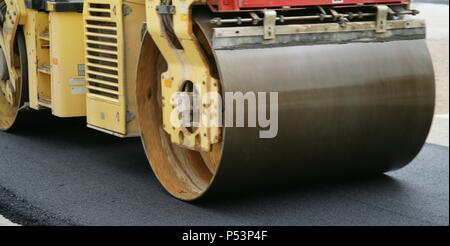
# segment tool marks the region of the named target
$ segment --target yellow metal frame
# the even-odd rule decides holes
[[[171,101],[172,96],[180,91],[187,80],[193,82],[196,88],[200,88],[199,95],[203,99],[209,92],[214,92],[219,93],[219,83],[217,79],[211,76],[211,72],[206,59],[199,43],[193,32],[193,26],[191,12],[191,8],[193,4],[205,4],[206,0],[173,0],[172,3],[176,8],[173,17],[173,28],[183,48],[182,50],[174,48],[171,42],[165,33],[157,8],[160,4],[160,0],[146,0],[147,25],[148,31],[168,64],[168,70],[162,74],[161,80],[163,113],[163,123],[164,129],[170,136],[172,142],[193,149],[204,151],[211,151],[211,145],[220,142],[221,138],[221,132],[219,127],[206,127],[202,126],[192,133],[183,127],[178,127],[171,124],[171,116],[174,102]],[[209,106],[217,108],[218,101],[217,98],[210,98],[209,102],[201,105],[200,122],[210,122],[219,120],[207,114]]]
[[[29,96],[29,107],[38,110],[42,108],[52,107],[47,103],[51,98],[51,79],[49,74],[45,74],[38,71],[38,67],[44,64],[50,65],[49,47],[44,46],[49,45],[48,36],[49,29],[48,24],[49,20],[48,13],[36,11],[38,10],[27,9],[27,16],[26,21],[23,27],[25,35],[27,49],[28,51],[28,70],[29,76],[28,80]],[[47,32],[47,37],[42,36]]]

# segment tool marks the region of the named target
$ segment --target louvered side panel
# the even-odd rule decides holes
[[[124,90],[124,76],[123,25],[122,4],[122,0],[86,0],[84,5],[85,43],[87,94],[87,108],[88,122],[89,126],[115,134],[126,135],[126,120]]]

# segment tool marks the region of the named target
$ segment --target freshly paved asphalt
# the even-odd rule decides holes
[[[434,59],[438,86],[437,114],[447,114],[447,119],[435,119],[436,126],[429,138],[430,142],[447,145],[446,147],[428,143],[413,162],[404,169],[367,180],[336,181],[299,187],[294,189],[248,196],[193,203],[181,202],[169,196],[161,187],[151,172],[139,139],[120,139],[86,128],[84,119],[61,119],[50,116],[48,112],[34,112],[26,115],[16,133],[0,133],[0,224],[11,225],[7,219],[22,225],[449,225],[449,163],[448,140],[448,5],[419,5],[420,9],[429,26],[428,33],[429,45]],[[427,0],[434,2],[448,2],[448,0]]]
[[[427,144],[417,158],[404,169],[368,180],[337,181],[300,187],[294,189],[236,198],[207,201],[192,204],[179,201],[171,197],[160,187],[149,167],[139,139],[119,139],[84,127],[83,119],[60,119],[50,116],[45,112],[34,112],[25,118],[16,134],[0,133],[0,213],[19,224],[134,225],[449,225],[449,155],[447,147]]]

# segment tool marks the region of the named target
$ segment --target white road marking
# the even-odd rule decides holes
[[[0,216],[0,226],[20,226],[17,224],[12,222],[5,218],[1,215]]]
[[[429,135],[426,143],[430,143],[449,147],[449,114],[442,114],[438,115],[435,115]]]
[[[435,117],[440,118],[449,119],[449,114],[439,114],[435,115]]]

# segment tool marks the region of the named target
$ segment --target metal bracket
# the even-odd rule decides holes
[[[376,31],[376,33],[382,33],[386,32],[387,20],[390,8],[388,6],[384,5],[378,5],[376,6],[377,10]]]
[[[333,21],[335,21],[339,20],[339,19],[341,16],[337,11],[331,8],[329,10],[333,17]]]
[[[134,120],[135,120],[136,116],[130,111],[127,111],[126,114],[126,122],[128,123]]]
[[[323,7],[322,6],[318,6],[318,8],[320,12],[319,16],[320,20],[321,21],[323,21],[324,20],[326,15],[327,15],[327,13]]]
[[[133,10],[129,5],[125,4],[123,4],[123,8],[122,13],[123,11],[123,16],[127,16],[133,12]]]
[[[340,14],[334,9],[331,8],[329,9],[333,17],[333,20],[338,22],[341,27],[346,27],[347,23],[349,22],[347,18],[344,17]]]
[[[175,6],[171,5],[160,5],[156,7],[156,11],[160,14],[171,14],[171,15],[175,14]]]
[[[31,110],[29,102],[25,102],[18,110],[19,111],[26,111]]]
[[[272,10],[265,10],[263,11],[264,15],[264,39],[266,40],[270,40],[275,39],[276,33],[276,29],[275,31],[276,25],[277,15],[276,11]]]
[[[261,20],[261,18],[254,12],[250,12],[250,15],[253,20],[252,23],[253,25],[257,25]]]
[[[192,5],[198,3],[205,2],[205,0],[188,0],[172,1],[176,9],[169,7],[162,7],[159,0],[146,0],[147,8],[159,11],[147,11],[147,23],[161,22],[163,17],[168,15],[163,13],[173,13],[172,24],[174,35],[178,40],[183,49],[179,49],[173,45],[172,41],[165,37],[165,29],[164,25],[147,25],[148,31],[159,50],[167,63],[167,70],[161,74],[161,95],[162,117],[163,129],[170,137],[170,141],[185,148],[208,152],[212,151],[212,145],[221,142],[221,128],[219,120],[214,111],[220,106],[219,98],[213,95],[219,95],[219,81],[211,75],[210,67],[199,42],[192,29],[192,15],[190,10]],[[180,92],[186,92],[185,87],[195,85],[194,89],[198,92],[202,102],[198,105],[200,108],[200,125],[196,125],[192,120],[184,124],[181,106],[185,103],[191,103],[181,101],[181,105],[177,104],[180,97]],[[174,113],[178,113],[180,117],[172,117]]]
[[[141,34],[141,43],[144,39],[146,34],[147,34],[147,30],[148,26],[147,28],[147,23],[143,23],[141,27],[141,32],[140,30]]]

